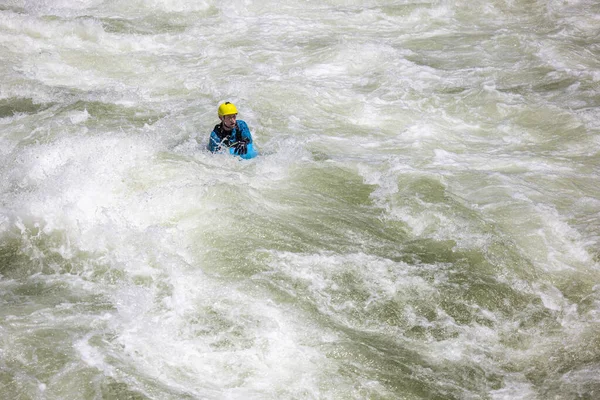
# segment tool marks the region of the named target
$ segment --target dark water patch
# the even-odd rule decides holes
[[[51,106],[47,104],[42,104],[34,103],[32,99],[28,98],[20,98],[12,97],[14,98],[0,99],[0,118],[11,117],[17,114],[34,114],[42,110],[46,109]]]
[[[292,189],[283,193],[278,193],[280,203],[294,210],[293,214],[286,213],[279,217],[289,222],[290,226],[299,230],[306,243],[310,243],[313,251],[317,249],[342,253],[356,252],[361,251],[371,255],[374,251],[381,253],[400,242],[407,234],[406,228],[400,223],[384,221],[380,218],[382,210],[373,204],[371,195],[376,186],[364,184],[363,178],[351,171],[319,165],[312,168],[305,168],[298,172],[291,182]]]
[[[206,18],[216,15],[216,11],[214,7],[210,7],[207,11],[203,13],[198,12],[192,13],[197,17],[193,18],[190,13],[185,14],[181,13],[151,13],[147,15],[129,18],[123,17],[98,17],[90,15],[81,15],[74,18],[63,17],[58,15],[45,15],[41,18],[47,21],[54,21],[62,23],[67,23],[73,21],[100,23],[105,32],[124,35],[154,35],[171,33],[176,34],[184,33],[197,18]]]
[[[68,398],[70,393],[63,393],[54,397],[55,392],[66,389],[61,384],[61,375],[84,376],[83,382],[90,382],[88,373],[93,373],[92,369],[79,362],[79,355],[73,344],[91,329],[103,323],[97,321],[97,317],[113,311],[113,307],[99,294],[90,293],[73,287],[65,281],[56,279],[52,276],[36,275],[28,278],[2,282],[2,291],[0,291],[0,323],[2,327],[3,349],[3,358],[0,364],[0,386],[3,394],[18,393],[26,397],[10,397],[14,398],[27,398],[42,387],[45,395],[36,397]],[[87,384],[75,389],[74,393],[83,394],[86,390]]]
[[[408,4],[399,4],[383,5],[379,7],[385,15],[392,17],[406,17],[418,10],[425,9],[432,9],[434,5],[432,3],[424,2],[412,2]]]
[[[15,6],[11,6],[3,4],[0,4],[0,12],[5,11],[13,12],[19,14],[25,14],[27,13],[25,9],[20,7]]]
[[[102,24],[105,31],[111,33],[141,35],[153,35],[169,33],[174,34],[184,33],[192,25],[200,20],[207,20],[218,16],[218,8],[211,6],[205,10],[190,12],[150,13],[141,17],[129,18],[116,17],[100,18]]]
[[[597,377],[598,367],[600,360],[600,335],[597,328],[593,331],[583,335],[578,335],[575,344],[570,338],[558,336],[556,340],[545,347],[537,346],[537,354],[522,365],[518,365],[516,369],[522,371],[525,376],[536,388],[540,398],[585,399],[596,399],[600,391],[600,383]]]
[[[580,81],[572,76],[558,76],[554,77],[550,75],[546,75],[544,78],[533,83],[532,87],[532,91],[544,93],[549,92],[560,92],[562,96],[564,96],[565,90],[571,86]]]
[[[113,311],[113,306],[100,294],[95,294],[73,288],[68,280],[60,280],[54,275],[49,276],[36,275],[28,278],[6,281],[0,296],[0,304],[2,304],[1,318],[15,317],[13,326],[30,323],[29,318],[33,320],[37,318],[51,324],[50,320],[45,320],[44,314],[51,314],[57,318],[68,318],[76,313],[83,315],[92,315]]]
[[[85,101],[77,101],[64,107],[59,111],[67,113],[74,111],[87,112],[90,117],[84,123],[90,127],[118,127],[123,129],[132,128],[139,128],[145,125],[152,125],[168,114],[138,107],[129,107],[117,104],[97,101]]]
[[[5,276],[11,269],[15,267],[19,259],[20,253],[20,241],[6,237],[2,237],[0,243],[0,274]]]
[[[8,369],[17,370],[21,370],[31,376],[35,376],[40,382],[48,382],[51,378],[57,374],[76,357],[72,348],[72,333],[68,329],[58,328],[47,328],[41,327],[27,330],[22,330],[9,336],[9,340],[11,349],[8,353],[17,357],[13,358],[13,362],[9,363]]]
[[[0,247],[0,273],[5,277],[9,279],[21,279],[38,274],[71,273],[77,274],[83,271],[82,266],[76,261],[64,257],[58,253],[54,245],[61,245],[57,241],[62,241],[62,237],[47,237],[43,235],[39,237],[35,236],[17,237],[6,237]]]
[[[467,87],[459,86],[452,86],[448,85],[440,88],[438,90],[439,93],[445,95],[452,95],[461,94],[467,91],[468,89]]]
[[[446,281],[435,284],[440,297],[439,307],[459,325],[483,325],[494,328],[496,318],[500,317],[509,319],[515,317],[515,311],[521,309],[529,304],[538,300],[536,296],[530,292],[517,289],[510,282],[502,282],[499,276],[489,274],[484,271],[479,271],[480,264],[471,264],[465,262],[454,264],[446,270]],[[543,318],[552,318],[552,314],[545,314]],[[485,317],[489,311],[494,317]]]
[[[589,313],[593,314],[597,312],[597,308],[600,303],[600,286],[597,285],[600,281],[600,271],[591,268],[587,270],[579,270],[575,269],[556,272],[547,278],[552,278],[552,286],[556,287],[568,302],[577,306],[577,310],[580,315],[586,315]]]
[[[119,382],[112,378],[106,378],[106,380],[102,382],[101,387],[101,398],[106,400],[111,399],[136,400],[146,400],[151,398],[137,391],[131,389],[127,383]]]
[[[407,395],[418,396],[431,395],[431,389],[428,384],[422,381],[414,372],[416,365],[422,365],[423,369],[427,368],[427,364],[418,353],[389,339],[389,337],[353,331],[343,327],[338,327],[337,330],[343,332],[349,340],[340,341],[333,345],[329,345],[326,353],[328,358],[336,360],[339,365],[339,374],[357,382],[365,378],[381,383],[388,391],[406,398]],[[379,395],[368,387],[360,386],[357,389],[362,398],[385,399],[386,395]]]
[[[183,21],[181,23],[177,23],[177,18],[173,19],[167,18],[164,14],[160,14],[166,18],[149,17],[138,19],[128,19],[115,17],[105,18],[101,19],[102,25],[105,31],[110,33],[142,35],[155,35],[163,33],[183,33],[188,28],[188,24]]]
[[[42,276],[63,275],[79,276],[94,281],[99,281],[111,284],[115,283],[125,278],[124,272],[106,261],[103,254],[95,254],[72,247],[66,232],[56,231],[45,233],[42,225],[34,222],[28,222],[13,228],[3,234],[0,238],[0,275],[7,279],[23,280],[41,274]],[[35,292],[36,288],[30,288]],[[22,289],[26,290],[27,286]]]
[[[459,71],[477,68],[493,67],[494,64],[483,50],[478,53],[473,52],[473,48],[480,47],[494,38],[492,34],[477,32],[463,32],[465,33],[439,35],[427,38],[413,38],[402,41],[402,48],[413,50],[410,55],[405,56],[408,61],[420,66],[424,66],[443,71]]]
[[[499,374],[491,373],[474,363],[453,363],[429,359],[416,349],[422,349],[422,345],[412,348],[413,342],[407,341],[385,334],[380,334],[364,331],[358,331],[340,326],[335,329],[345,334],[348,340],[337,342],[328,353],[328,357],[335,359],[340,363],[340,373],[354,379],[367,377],[383,385],[387,390],[400,398],[406,398],[407,395],[430,399],[460,399],[484,395],[490,390],[502,387],[503,380]],[[379,398],[373,393],[366,388],[360,388],[365,398]]]

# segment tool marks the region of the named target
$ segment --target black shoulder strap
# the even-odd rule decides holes
[[[229,146],[230,142],[230,135],[226,134],[223,130],[222,128],[222,124],[216,124],[213,130],[217,135],[221,143],[227,146]]]

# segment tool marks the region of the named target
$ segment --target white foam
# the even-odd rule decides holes
[[[12,239],[2,250],[9,261],[30,258],[40,281],[56,283],[74,302],[10,317],[11,324],[22,319],[27,333],[61,323],[78,333],[64,375],[85,364],[85,380],[96,390],[108,376],[143,395],[204,398],[316,398],[397,397],[403,380],[390,384],[387,377],[396,375],[394,348],[413,351],[417,359],[400,359],[426,395],[530,399],[540,395],[550,380],[561,380],[563,386],[547,390],[550,396],[583,393],[596,368],[574,358],[549,371],[539,367],[557,344],[586,346],[600,315],[597,294],[586,282],[597,274],[597,192],[593,186],[599,142],[595,86],[598,63],[591,48],[597,17],[584,1],[554,2],[534,16],[521,4],[387,3],[368,1],[283,2],[162,0],[117,1],[11,1],[0,14],[0,46],[6,50],[0,70],[0,106],[8,115],[14,99],[43,106],[1,118],[0,232]],[[252,129],[262,156],[249,162],[204,151],[207,136],[216,122],[216,104],[233,100]],[[457,270],[481,258],[486,283],[510,286],[516,297],[498,298],[498,308],[485,308],[477,299],[458,301],[474,318],[461,322],[445,308]],[[435,261],[421,262],[404,244],[455,244],[448,259],[429,247]],[[35,383],[33,391],[52,398],[59,379]],[[539,389],[526,375],[548,376]],[[45,353],[17,347],[11,355]],[[54,295],[41,291],[40,303]],[[543,322],[529,327],[531,315]],[[22,283],[15,279],[6,294]],[[328,235],[317,230],[327,223]]]
[[[490,393],[494,400],[532,400],[537,398],[537,392],[535,389],[534,385],[527,381],[526,377],[518,374],[511,374],[506,377],[503,387],[501,389],[491,390]]]

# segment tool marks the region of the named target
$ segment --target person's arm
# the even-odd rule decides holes
[[[252,143],[252,138],[251,134],[247,125],[244,121],[238,120],[237,125],[235,136],[236,142],[231,144],[234,149],[234,155],[243,155],[247,154],[249,144]]]
[[[251,133],[247,125],[244,121],[238,119],[237,124],[239,129],[241,133],[242,140],[246,141],[247,143],[251,143],[253,142]]]

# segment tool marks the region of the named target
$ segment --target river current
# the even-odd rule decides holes
[[[387,1],[383,0],[231,0],[2,0],[0,8],[0,399],[600,399],[600,3],[594,0]],[[217,121],[217,106],[231,100],[252,132],[260,156],[248,161],[206,151],[208,135]]]

